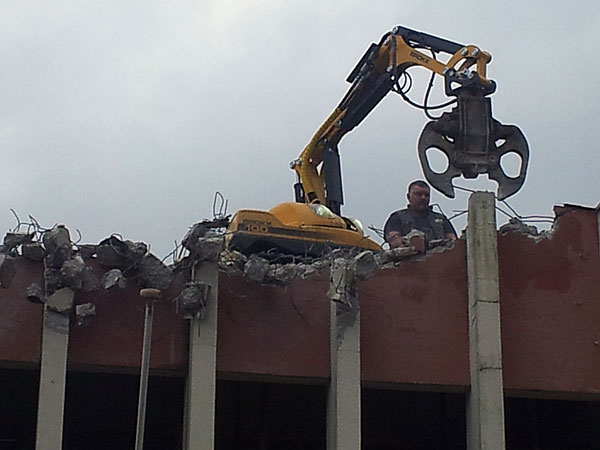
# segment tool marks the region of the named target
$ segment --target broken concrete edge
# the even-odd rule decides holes
[[[536,244],[553,238],[559,229],[563,217],[569,214],[580,211],[588,211],[597,214],[600,212],[600,204],[594,208],[566,203],[562,205],[556,205],[553,207],[554,217],[551,227],[549,229],[540,231],[535,226],[529,225],[517,218],[510,219],[508,223],[502,225],[497,232],[501,235],[505,235],[511,233],[517,233],[534,240]]]
[[[517,234],[524,236],[534,241],[536,244],[544,241],[551,240],[557,232],[560,226],[561,216],[564,214],[557,214],[550,228],[546,230],[539,231],[537,227],[532,225],[528,225],[519,219],[512,218],[506,223],[502,225],[498,228],[498,235]]]
[[[454,241],[440,241],[439,245],[430,248],[425,252],[414,246],[407,246],[384,250],[376,252],[357,248],[344,248],[336,249],[319,257],[308,258],[304,257],[301,262],[278,263],[255,254],[248,256],[232,250],[225,250],[219,262],[219,268],[226,273],[241,275],[249,281],[266,285],[275,285],[286,286],[296,279],[310,279],[317,276],[323,275],[325,268],[328,272],[337,259],[349,260],[349,268],[354,274],[358,281],[365,281],[381,270],[398,267],[404,260],[415,258],[426,259],[429,254],[447,251],[454,247]],[[295,257],[289,255],[290,260]]]
[[[411,246],[373,252],[369,250],[353,249],[336,249],[320,257],[311,258],[288,255],[278,255],[278,259],[288,259],[292,262],[282,263],[255,255],[247,256],[239,252],[224,248],[224,235],[198,238],[193,249],[195,258],[189,256],[169,267],[165,265],[152,254],[147,253],[139,258],[139,249],[145,248],[139,243],[118,240],[113,236],[95,247],[103,250],[88,253],[85,260],[75,249],[70,258],[63,261],[60,268],[54,267],[56,260],[44,260],[45,266],[44,277],[46,293],[40,294],[34,286],[28,294],[28,300],[36,302],[45,302],[44,298],[62,287],[68,287],[76,291],[91,292],[97,290],[122,289],[126,287],[128,279],[137,278],[144,287],[163,289],[168,288],[176,273],[190,267],[196,262],[214,261],[222,272],[241,275],[250,281],[270,285],[286,286],[296,279],[310,279],[323,274],[323,270],[329,267],[333,260],[340,257],[354,259],[354,268],[358,280],[366,280],[379,270],[397,266],[402,260],[419,254],[419,249]],[[123,270],[117,267],[106,270],[100,279],[85,261],[96,260],[105,268],[114,265],[124,267],[123,261],[130,257],[138,259],[136,264]],[[427,251],[438,251],[449,246],[442,246]],[[133,257],[127,253],[127,249],[132,249]],[[85,249],[89,250],[92,246],[88,244]],[[191,280],[191,273],[186,277]]]
[[[135,278],[144,287],[162,289],[167,288],[174,277],[173,270],[149,251],[146,243],[123,240],[115,234],[95,245],[89,244],[80,245],[71,241],[69,232],[64,225],[59,225],[42,233],[36,241],[33,234],[24,234],[15,238],[16,232],[8,233],[6,240],[10,245],[3,246],[5,253],[0,253],[3,259],[26,258],[37,262],[44,261],[44,277],[46,294],[50,295],[59,288],[68,287],[76,291],[82,290],[88,292],[101,288],[100,280],[85,262],[93,260],[107,270],[102,276],[105,290],[115,286],[124,287],[123,281],[128,278]],[[112,271],[120,271],[123,277],[116,277]],[[108,274],[115,278],[112,282],[107,282]]]
[[[60,289],[56,291],[52,294],[48,296],[45,302],[48,308],[55,312],[67,315],[69,314],[72,308],[74,300],[74,291],[69,288],[65,287]]]
[[[221,272],[239,275],[252,282],[269,285],[287,286],[296,279],[309,279],[323,275],[324,269],[329,269],[333,260],[338,257],[354,259],[353,265],[357,280],[366,281],[380,270],[395,268],[408,258],[424,261],[430,254],[443,252],[454,247],[454,241],[437,241],[424,246],[422,233],[415,231],[405,237],[405,247],[375,251],[356,249],[336,249],[319,257],[311,258],[287,255],[279,255],[274,259],[263,258],[259,255],[247,255],[226,248],[224,228],[229,224],[227,218],[196,222],[188,230],[182,241],[182,247],[189,253],[169,266],[148,251],[148,244],[123,239],[115,233],[97,244],[75,244],[70,240],[69,232],[63,224],[41,234],[37,241],[35,233],[7,233],[0,255],[0,269],[5,261],[20,257],[45,262],[45,293],[28,295],[32,301],[45,301],[44,297],[64,287],[77,291],[91,292],[102,289],[123,289],[129,281],[135,279],[142,288],[167,289],[178,272],[188,270],[186,279],[191,280],[190,267],[199,262],[215,262]],[[555,207],[556,219],[551,230],[538,232],[536,228],[514,220],[504,225],[497,231],[501,234],[515,232],[523,234],[538,242],[552,237],[558,227],[560,216],[574,208],[574,206]],[[85,263],[90,260],[96,261],[106,270],[100,277]],[[10,275],[10,267],[6,266],[6,275]]]

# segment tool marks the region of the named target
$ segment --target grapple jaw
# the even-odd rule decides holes
[[[529,159],[529,150],[526,138],[518,127],[511,125],[503,125],[492,117],[490,94],[495,90],[495,84],[486,86],[476,83],[454,90],[450,89],[450,82],[446,86],[447,94],[457,96],[457,106],[450,112],[445,113],[438,119],[427,123],[422,132],[418,144],[418,153],[424,175],[434,188],[451,198],[455,196],[452,180],[461,175],[467,178],[475,178],[480,174],[487,173],[489,178],[498,183],[497,199],[501,200],[509,197],[518,191],[524,183]],[[518,175],[514,177],[508,176],[500,164],[501,158],[510,152],[520,157],[521,163]],[[446,155],[449,165],[444,172],[436,172],[431,167],[427,153],[431,148],[440,151]]]

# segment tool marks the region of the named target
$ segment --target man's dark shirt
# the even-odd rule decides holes
[[[439,239],[445,239],[447,234],[450,233],[457,235],[455,229],[447,218],[442,214],[434,212],[430,209],[423,213],[411,210],[407,208],[392,213],[385,223],[384,230],[384,235],[387,239],[388,232],[397,231],[403,236],[407,234],[414,229],[421,231],[425,234],[425,238],[427,242]]]

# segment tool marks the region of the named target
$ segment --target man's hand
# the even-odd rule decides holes
[[[391,248],[403,247],[403,242],[401,233],[397,231],[390,231],[386,236],[386,240]]]

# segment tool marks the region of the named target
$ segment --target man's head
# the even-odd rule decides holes
[[[422,212],[427,211],[429,207],[430,193],[430,188],[428,184],[424,181],[420,180],[416,180],[409,184],[407,196],[410,208],[416,211]]]

